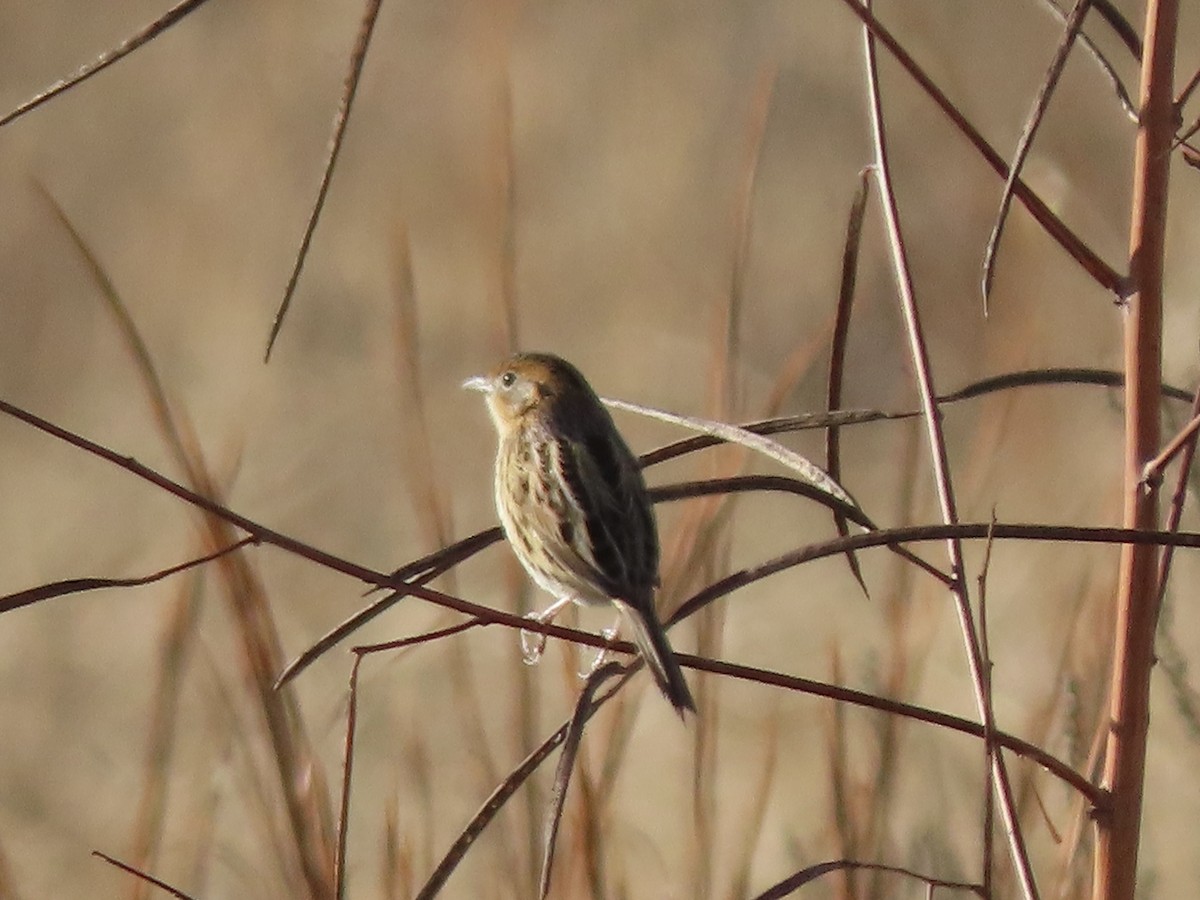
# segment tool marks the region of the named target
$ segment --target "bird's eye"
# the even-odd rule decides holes
[[[511,388],[514,384],[516,380],[516,374],[512,371],[507,371],[500,377],[500,383],[503,388]]]

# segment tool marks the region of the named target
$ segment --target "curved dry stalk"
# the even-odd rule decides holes
[[[424,585],[460,562],[502,539],[500,528],[491,527],[407,565],[382,582],[391,592],[364,609],[351,615],[321,637],[285,666],[276,681],[276,688],[286,685],[319,658],[351,634],[414,592],[407,588]],[[654,487],[649,490],[652,502],[663,502],[724,493],[771,490],[790,493],[820,502],[865,528],[877,528],[857,507],[845,505],[831,498],[820,489],[797,480],[774,476],[735,476],[727,478]],[[949,577],[905,548],[895,545],[893,550],[945,583]]]
[[[427,643],[431,643],[466,631],[487,624],[479,619],[470,619],[452,626],[441,628],[404,638],[363,645],[358,645],[351,648],[351,652],[358,656],[403,649]]]
[[[940,410],[937,405],[929,359],[899,218],[899,211],[890,173],[890,164],[879,84],[874,35],[870,27],[864,27],[868,93],[875,152],[875,174],[880,185],[884,214],[900,301],[924,415],[936,491],[943,521],[954,525],[958,519]],[[956,538],[947,541],[947,551],[955,581],[951,591],[959,618],[978,713],[986,731],[994,731],[994,718],[988,677],[969,601],[961,544]],[[993,782],[999,798],[1012,860],[1027,900],[1036,900],[1038,892],[1017,815],[1015,803],[1002,753],[989,753]],[[993,838],[990,830],[982,836],[985,847]]]
[[[831,413],[841,407],[845,362],[857,276],[858,258],[872,175],[865,168],[860,174],[859,184],[851,205],[844,244],[839,291],[830,351],[829,373],[826,396],[826,407]],[[826,430],[826,470],[835,484],[841,482],[840,430],[836,424]],[[846,558],[849,568],[865,595],[869,594],[857,557],[849,553]],[[847,518],[840,513],[834,512],[834,524],[839,536],[849,535]]]

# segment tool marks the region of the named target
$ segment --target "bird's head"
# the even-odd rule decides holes
[[[560,398],[577,396],[581,391],[585,396],[592,396],[592,392],[581,374],[571,364],[556,356],[539,353],[518,353],[502,362],[486,375],[472,377],[463,383],[463,387],[484,393],[494,424],[502,433],[534,414],[547,413]]]

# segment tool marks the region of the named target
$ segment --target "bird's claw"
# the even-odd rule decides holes
[[[578,674],[580,678],[585,680],[597,671],[607,660],[611,643],[615,638],[619,630],[620,618],[609,627],[604,629],[599,633],[605,642],[606,646],[600,649],[589,666],[585,670],[581,670]]]
[[[539,663],[546,645],[546,635],[539,632],[534,632],[523,629],[519,631],[520,637],[522,660],[527,666],[533,666]],[[534,612],[526,614],[526,618],[542,623],[544,622],[542,614]]]

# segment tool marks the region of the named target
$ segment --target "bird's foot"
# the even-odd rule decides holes
[[[581,670],[578,674],[581,679],[587,679],[601,667],[607,660],[611,647],[611,643],[615,638],[619,630],[620,622],[619,617],[610,627],[603,629],[600,633],[606,644],[595,656],[591,663],[585,670]]]
[[[537,665],[542,657],[546,644],[546,635],[538,632],[521,629],[519,633],[520,638],[522,661],[529,666]],[[528,619],[544,624],[543,614],[534,612],[526,615]]]

